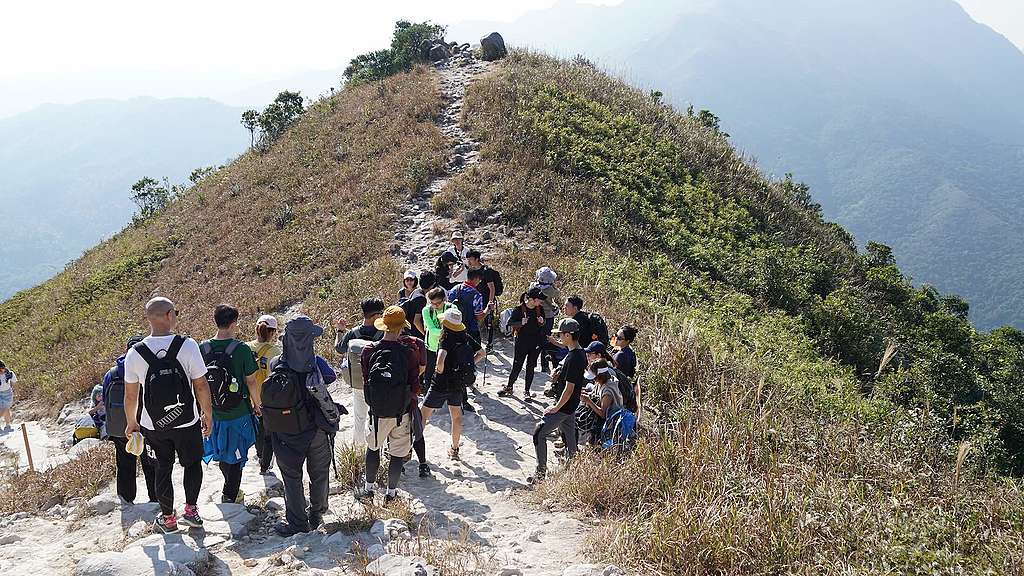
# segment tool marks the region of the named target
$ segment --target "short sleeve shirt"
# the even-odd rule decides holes
[[[464,302],[467,310],[472,310],[473,314],[463,313],[463,321],[467,329],[471,332],[479,332],[479,324],[475,314],[481,312],[484,308],[483,297],[477,289],[467,284],[462,284],[451,289],[448,293],[448,301],[453,302],[457,301]]]
[[[587,364],[586,354],[582,349],[578,348],[569,351],[561,364],[559,379],[560,388],[563,390],[567,382],[573,382],[574,388],[569,399],[559,412],[570,414],[574,414],[580,403],[581,394],[585,384],[584,375]]]
[[[258,368],[253,352],[245,343],[239,342],[231,357],[230,373],[238,386],[243,398],[248,399],[250,393],[245,383],[246,377],[257,372]],[[244,401],[233,409],[224,411],[214,409],[213,417],[220,421],[231,420],[249,414],[249,401]],[[213,339],[208,341],[212,352],[216,353],[225,351],[229,344],[235,340],[231,339],[221,340]]]
[[[253,356],[257,365],[257,370],[255,374],[257,383],[262,384],[269,374],[270,370],[270,362],[273,358],[282,354],[283,350],[281,346],[276,340],[272,342],[260,342],[255,340],[247,343],[248,347],[252,350]]]
[[[179,363],[190,380],[205,377],[207,371],[198,344],[194,339],[186,337],[177,357]],[[149,365],[136,350],[130,349],[125,357],[125,383],[138,383],[144,388]],[[159,358],[164,357],[175,335],[148,336],[141,341]],[[139,396],[139,401],[141,408],[140,426],[146,429],[153,430],[154,426],[143,400],[145,395],[144,390]],[[178,426],[178,428],[187,428],[199,422],[199,405],[194,403],[193,410],[195,417],[191,422]],[[193,397],[195,403],[195,393]]]
[[[637,363],[636,353],[630,348],[625,348],[620,350],[613,355],[613,361],[616,367],[626,375],[631,378],[635,378]]]
[[[17,378],[14,372],[8,369],[0,376],[0,392],[6,392],[12,390],[12,385],[17,383]]]

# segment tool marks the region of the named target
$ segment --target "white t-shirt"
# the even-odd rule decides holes
[[[190,380],[205,377],[207,370],[199,346],[195,340],[187,337],[176,357]],[[149,366],[145,359],[133,349],[126,354],[124,365],[125,383],[140,383],[144,388]],[[147,336],[143,341],[157,358],[163,358],[166,354],[175,335],[165,336]],[[143,401],[144,393],[140,387],[139,403],[142,407],[139,423],[141,427],[150,430],[155,428]],[[199,421],[199,410],[193,392],[193,412],[195,416],[191,422],[176,427],[183,428],[191,426]]]
[[[17,379],[15,374],[9,368],[2,374],[0,374],[0,392],[6,392],[12,390],[12,384],[17,383]]]
[[[467,255],[470,249],[464,243],[463,248],[460,252],[454,245],[449,246],[446,251],[456,256],[459,260],[460,264],[453,267],[453,271],[459,269],[458,273],[451,274],[450,281],[456,283],[460,283],[465,282],[468,278],[468,274]]]

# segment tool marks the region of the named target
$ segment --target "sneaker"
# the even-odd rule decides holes
[[[273,526],[274,531],[279,535],[286,538],[295,535],[295,534],[309,532],[308,526],[306,529],[300,527],[296,527],[285,521],[279,521]]]
[[[501,389],[497,393],[499,397],[508,397],[513,395],[513,390],[511,386],[506,386]]]
[[[322,515],[311,514],[309,517],[309,523],[310,531],[316,530],[324,523]]]
[[[419,466],[419,478],[427,478],[432,476],[432,473],[427,463],[421,463]]]
[[[532,400],[535,396],[534,392],[528,390],[524,392],[524,398],[528,401]]]
[[[565,446],[563,440],[559,438],[554,441],[554,447],[557,449],[564,449]]]
[[[460,460],[459,451],[459,446],[451,446],[449,449],[448,454],[451,460],[458,461]]]
[[[188,527],[197,528],[201,528],[203,525],[203,521],[198,512],[198,509],[196,505],[185,505],[184,513],[181,518],[181,523]]]
[[[357,488],[354,492],[354,496],[356,500],[365,504],[372,502],[376,494],[376,490],[372,489],[368,489],[364,487]]]
[[[546,475],[546,470],[539,468],[535,470],[534,475],[527,478],[527,482],[532,485],[538,484],[544,480]]]
[[[161,533],[173,533],[178,531],[179,529],[176,516],[172,514],[170,515],[159,515],[154,523],[154,531]]]
[[[474,407],[467,401],[463,403],[462,407],[463,411],[470,413],[475,413],[476,411],[475,407]]]
[[[385,494],[384,501],[384,505],[387,506],[392,503],[399,499],[399,497],[397,493],[395,494]]]

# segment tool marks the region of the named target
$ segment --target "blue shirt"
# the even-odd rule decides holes
[[[479,333],[479,324],[475,314],[484,310],[483,295],[471,285],[464,283],[449,290],[448,295],[448,302],[460,301],[459,309],[463,316],[463,321],[466,326],[468,332]]]

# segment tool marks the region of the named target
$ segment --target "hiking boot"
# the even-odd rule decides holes
[[[193,528],[201,528],[203,525],[203,521],[199,514],[197,505],[185,505],[184,513],[181,518],[181,523],[186,526]]]
[[[368,489],[364,486],[356,489],[353,494],[356,500],[362,503],[366,504],[371,503],[374,499],[376,494],[376,490],[372,489]]]
[[[172,514],[170,515],[158,515],[154,524],[154,531],[161,533],[173,533],[178,531],[179,529],[176,516]]]
[[[324,523],[322,516],[317,514],[310,514],[309,517],[309,525],[310,531],[316,530],[318,528]]]
[[[508,397],[513,395],[513,390],[511,386],[506,386],[501,389],[497,393],[499,397]]]
[[[451,446],[449,449],[448,454],[451,460],[456,461],[460,461],[459,450],[459,446]]]
[[[475,413],[476,411],[475,407],[472,406],[467,400],[463,403],[462,407],[463,411],[470,413]]]
[[[527,478],[527,482],[532,485],[535,485],[540,483],[545,479],[546,475],[546,470],[539,468],[535,470],[534,475]]]
[[[419,468],[419,478],[427,478],[432,476],[432,473],[427,463],[420,463]]]
[[[273,526],[274,531],[279,535],[286,538],[296,534],[308,532],[310,531],[307,526],[304,530],[304,528],[294,526],[286,521],[279,521]]]
[[[390,504],[400,499],[397,493],[395,494],[385,494],[384,501],[384,506],[388,506]]]

